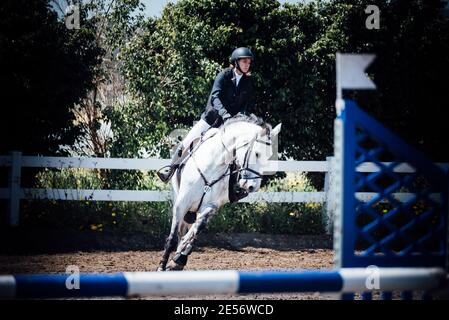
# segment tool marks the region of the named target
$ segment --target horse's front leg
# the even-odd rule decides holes
[[[173,219],[171,228],[169,236],[167,238],[165,243],[163,255],[160,261],[158,266],[157,271],[165,271],[169,256],[170,256],[171,252],[175,250],[178,243],[178,236],[177,231],[179,222],[174,219]]]
[[[204,207],[198,215],[196,221],[192,225],[189,230],[181,240],[178,246],[175,254],[171,261],[168,264],[166,270],[182,270],[185,266],[187,262],[188,256],[191,252],[193,247],[193,243],[197,236],[205,227],[209,219],[217,212],[218,208],[215,204],[209,204]]]
[[[181,224],[181,218],[186,208],[176,201],[173,210],[172,224],[169,236],[167,237],[164,249],[164,252],[159,264],[157,271],[165,271],[168,260],[170,255],[176,248],[178,244],[179,237],[178,236],[178,231]]]

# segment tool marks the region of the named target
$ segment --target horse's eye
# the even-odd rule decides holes
[[[255,154],[256,158],[259,158],[260,154],[259,156],[259,153],[256,152]]]

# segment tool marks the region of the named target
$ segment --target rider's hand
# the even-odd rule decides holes
[[[223,108],[224,109],[219,110],[219,115],[222,117],[223,121],[224,121],[231,117],[231,116],[227,111],[227,110]]]
[[[225,121],[230,118],[231,118],[231,115],[227,112],[223,114],[222,117],[223,121]]]

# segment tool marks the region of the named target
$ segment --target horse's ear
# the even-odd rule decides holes
[[[282,123],[280,123],[272,130],[271,135],[272,139],[273,138],[278,135],[281,129],[281,127]]]
[[[263,127],[263,128],[261,132],[261,136],[269,136],[271,132],[269,127]]]

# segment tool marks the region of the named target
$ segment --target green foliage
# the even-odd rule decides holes
[[[438,0],[387,1],[370,1],[352,0],[350,1],[337,1],[353,9],[348,11],[343,31],[347,36],[348,44],[345,51],[360,52],[375,52],[378,56],[374,64],[368,70],[379,88],[374,92],[355,92],[348,96],[358,99],[364,109],[395,131],[409,143],[425,153],[433,160],[443,162],[449,159],[449,149],[442,146],[447,145],[445,135],[441,134],[446,126],[446,118],[439,116],[447,106],[446,79],[449,72],[449,19],[442,16],[441,9],[443,2]],[[367,1],[380,7],[380,29],[371,31],[356,27],[364,23],[367,15],[356,9],[367,5]]]
[[[53,189],[101,189],[102,185],[102,181],[100,173],[98,170],[94,171],[87,169],[69,169],[51,170],[46,168],[36,175],[36,188]]]
[[[99,234],[103,233],[127,236],[138,233],[143,234],[147,234],[150,240],[161,240],[166,236],[170,226],[171,212],[169,203],[115,202],[75,201],[44,201],[40,200],[34,201],[30,200],[22,202],[21,212],[22,216],[21,221],[21,225],[25,227],[38,228],[50,228],[54,230],[93,234]]]
[[[133,36],[143,19],[143,16],[142,12],[145,6],[138,0],[96,0],[83,3],[83,9],[90,13],[89,23],[94,26],[97,33],[100,37],[99,41],[104,49],[106,49],[110,55],[113,50],[123,45]]]
[[[255,232],[273,234],[294,234],[298,235],[311,234],[322,234],[324,231],[324,226],[322,220],[322,206],[319,204],[261,203],[249,204],[240,203],[233,205],[228,205],[220,209],[218,214],[211,219],[210,223],[207,227],[206,232],[212,233],[223,232],[235,233]]]
[[[150,239],[159,240],[163,238],[169,229],[171,221],[171,204],[167,202],[111,202],[93,201],[89,199],[84,199],[80,196],[78,201],[44,201],[40,200],[32,201],[22,201],[22,219],[21,224],[34,227],[50,227],[61,230],[68,230],[78,232],[96,233],[101,232],[113,234],[129,235],[135,233],[149,234]],[[126,189],[131,184],[116,178],[115,174],[117,170],[62,169],[52,170],[47,169],[36,175],[36,188],[63,189]],[[120,174],[121,179],[128,177],[132,182],[132,190],[169,190],[168,186],[164,184],[152,173],[137,171],[127,171]]]
[[[92,201],[88,199],[79,199],[83,201],[23,201],[21,225],[36,227],[43,226],[63,230],[92,233],[106,232],[117,234],[130,235],[134,233],[145,233],[151,239],[160,240],[168,235],[171,222],[171,202],[110,202]],[[261,203],[249,204],[245,203],[229,204],[220,209],[219,213],[211,219],[205,232],[213,233],[220,232],[252,232],[284,234],[320,234],[324,231],[321,216],[323,207],[319,204]],[[71,169],[45,170],[37,175],[37,188],[81,189],[97,189],[105,187],[104,172],[97,170]],[[310,182],[303,174],[287,174],[286,179],[274,179],[260,191],[315,191]],[[141,180],[137,189],[168,189],[167,185],[162,184],[156,176],[141,174],[147,178]]]
[[[219,213],[213,219],[207,229],[210,232],[250,232],[296,234],[321,234],[324,229],[322,218],[323,209],[321,204],[313,203],[279,203],[259,202],[250,204],[246,203],[239,203],[231,205],[227,205],[219,210]],[[303,173],[287,173],[286,178],[277,178],[270,181],[265,187],[260,189],[264,192],[312,192],[316,190],[311,183]]]
[[[50,154],[58,152],[60,144],[72,144],[79,131],[73,124],[73,116],[71,109],[75,103],[79,103],[92,87],[92,79],[96,76],[101,56],[103,52],[96,42],[94,32],[88,26],[70,30],[66,28],[65,24],[50,7],[48,0],[27,1],[23,0],[5,0],[0,3],[0,80],[3,94],[4,111],[9,111],[0,118],[0,136],[9,138],[3,140],[0,146],[0,154],[5,154],[13,150],[21,150],[28,154]],[[81,18],[85,18],[83,10]]]
[[[255,109],[250,111],[262,116],[271,123],[283,122],[281,144],[285,155],[301,159],[321,159],[330,154],[333,111],[331,106],[333,97],[324,95],[334,81],[331,75],[333,60],[338,47],[342,45],[340,30],[342,19],[324,18],[320,16],[327,4],[317,3],[280,6],[276,0],[227,1],[221,0],[208,1],[187,0],[166,6],[161,19],[149,19],[143,27],[143,34],[129,43],[121,53],[124,74],[128,81],[129,91],[136,99],[134,107],[125,106],[114,111],[121,114],[126,113],[129,117],[121,116],[130,128],[138,128],[140,135],[135,137],[134,130],[122,130],[123,121],[112,129],[119,132],[116,136],[119,143],[130,138],[136,144],[126,151],[136,154],[140,148],[160,150],[162,156],[168,156],[167,147],[159,143],[174,128],[192,125],[192,121],[197,119],[205,105],[214,78],[220,69],[229,63],[229,55],[236,46],[250,46],[256,54],[254,69],[257,93]],[[309,143],[299,145],[297,141],[314,141]]]
[[[275,0],[251,0],[245,1],[229,0],[181,0],[174,4],[167,5],[161,18],[150,18],[141,27],[142,33],[127,44],[120,53],[132,103],[114,109],[109,115],[113,119],[122,118],[120,123],[113,123],[116,141],[126,147],[114,149],[113,155],[137,155],[143,148],[153,155],[168,157],[168,147],[163,140],[171,130],[181,127],[190,127],[203,110],[214,78],[218,71],[229,63],[229,55],[236,46],[249,46],[256,55],[253,73],[256,84],[256,103],[253,112],[273,124],[284,123],[280,139],[280,150],[284,156],[300,160],[323,160],[334,152],[332,147],[335,89],[335,52],[374,52],[378,54],[377,62],[370,71],[379,88],[378,92],[359,93],[357,97],[375,116],[431,155],[448,158],[447,148],[441,148],[443,136],[439,133],[443,127],[444,116],[436,120],[434,115],[439,114],[446,103],[442,81],[448,73],[449,24],[439,13],[440,1],[404,1],[361,0],[321,1],[281,5]],[[365,8],[371,4],[378,5],[381,11],[381,30],[368,30],[365,26],[366,15]],[[422,119],[430,130],[414,130]]]
[[[63,169],[45,169],[36,175],[35,184],[36,188],[57,189],[102,189],[125,190],[170,190],[170,186],[161,182],[154,172],[135,170],[102,170],[65,168]]]

